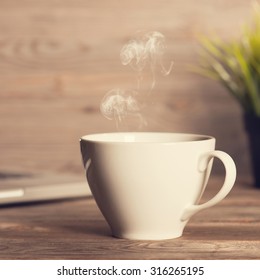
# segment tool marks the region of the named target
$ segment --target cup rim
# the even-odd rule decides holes
[[[209,135],[189,133],[164,132],[108,132],[106,133],[100,133],[88,134],[81,137],[80,140],[81,141],[93,143],[114,144],[127,144],[131,143],[136,144],[157,144],[155,143],[167,144],[190,143],[210,141],[215,141],[215,137]],[[142,140],[139,139],[143,136]],[[157,141],[156,139],[157,136]]]

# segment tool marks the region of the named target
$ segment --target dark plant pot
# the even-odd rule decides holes
[[[260,117],[256,117],[255,115],[250,114],[246,114],[244,115],[245,127],[248,135],[249,145],[251,157],[252,165],[252,169],[254,177],[255,186],[260,189]]]

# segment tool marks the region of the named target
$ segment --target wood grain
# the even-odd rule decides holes
[[[57,1],[29,0],[17,1],[0,0],[0,147],[1,151],[0,172],[9,172],[33,173],[42,172],[67,172],[78,175],[80,168],[77,139],[84,134],[95,132],[116,131],[116,124],[107,120],[100,114],[99,108],[102,97],[113,87],[132,88],[136,81],[136,75],[130,68],[122,66],[119,59],[120,48],[135,35],[138,30],[158,30],[166,36],[167,48],[164,59],[165,64],[174,59],[174,69],[169,77],[158,77],[152,100],[153,105],[149,104],[146,114],[148,125],[144,130],[158,131],[194,132],[214,135],[217,139],[218,147],[230,153],[236,160],[239,172],[248,174],[250,170],[247,141],[241,121],[241,112],[237,105],[219,85],[191,73],[186,65],[197,62],[198,56],[198,41],[196,36],[200,33],[209,34],[216,33],[225,38],[237,35],[241,24],[249,18],[251,7],[247,0],[226,1],[198,0],[194,6],[194,1],[175,1],[165,0],[161,1],[135,0],[129,2],[112,0],[104,2],[75,0]],[[128,126],[121,129],[127,130]]]
[[[183,236],[176,239],[160,241],[135,241],[119,239],[112,237],[109,229],[92,198],[79,200],[64,201],[52,203],[34,204],[23,206],[1,208],[0,225],[0,259],[260,259],[260,218],[259,214],[260,208],[259,190],[246,186],[244,182],[238,182],[234,189],[225,200],[216,206],[199,213],[192,218],[186,227]],[[203,201],[212,196],[217,190],[221,183],[221,178],[215,177],[211,179],[211,185],[207,191]]]

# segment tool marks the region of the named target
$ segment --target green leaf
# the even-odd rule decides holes
[[[252,24],[244,26],[242,35],[239,39],[235,39],[232,41],[226,42],[218,38],[210,39],[204,36],[199,38],[202,48],[199,54],[199,65],[191,70],[204,76],[218,81],[228,89],[230,93],[234,96],[245,110],[253,112],[260,117],[260,6],[258,3],[255,7]]]

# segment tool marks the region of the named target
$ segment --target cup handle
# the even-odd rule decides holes
[[[202,204],[196,205],[191,205],[186,208],[181,218],[182,221],[185,221],[192,217],[191,216],[200,211],[215,205],[225,198],[232,188],[234,184],[236,177],[236,167],[234,162],[232,158],[226,153],[222,151],[212,151],[205,154],[203,154],[199,161],[199,171],[204,172],[205,172],[211,159],[215,157],[221,160],[225,168],[226,176],[225,174],[225,179],[222,187],[220,190],[213,198],[206,202]]]

